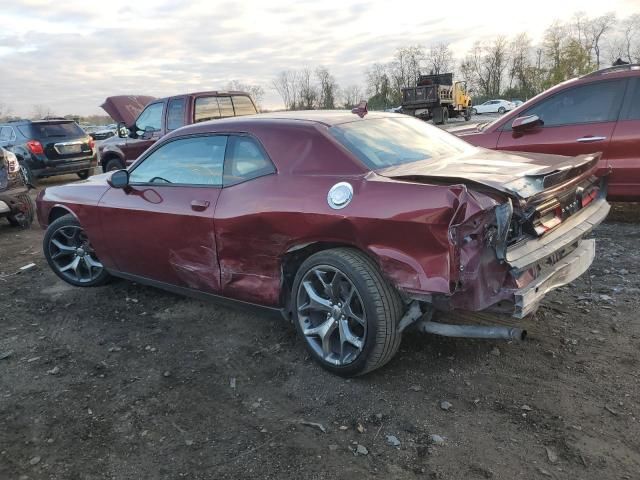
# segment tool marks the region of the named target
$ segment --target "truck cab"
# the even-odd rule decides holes
[[[256,107],[248,93],[239,91],[209,91],[179,95],[158,99],[146,96],[117,96],[107,98],[101,107],[118,123],[117,135],[106,140],[99,145],[98,151],[102,172],[117,170],[128,167],[146,150],[167,133],[183,126],[204,121],[258,113]]]

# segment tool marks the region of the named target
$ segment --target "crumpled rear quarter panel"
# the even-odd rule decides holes
[[[498,203],[487,196],[469,192],[463,185],[441,186],[394,181],[372,174],[349,176],[297,175],[293,180],[286,174],[272,175],[221,190],[216,211],[216,228],[223,292],[225,296],[268,305],[279,305],[282,282],[282,261],[287,252],[317,242],[326,242],[358,248],[368,253],[377,261],[386,277],[401,290],[422,294],[439,293],[448,294],[457,274],[455,249],[449,235],[449,229],[454,219],[461,223],[485,209],[494,207]],[[329,189],[338,181],[349,181],[354,189],[354,199],[344,210],[332,210],[326,200]]]

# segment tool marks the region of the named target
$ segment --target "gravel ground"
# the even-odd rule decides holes
[[[598,242],[597,258],[588,275],[550,295],[536,315],[523,322],[531,335],[523,344],[443,338],[409,332],[398,355],[388,366],[363,378],[345,380],[324,372],[309,359],[292,326],[279,319],[186,298],[120,280],[93,290],[68,287],[49,270],[41,252],[42,231],[36,226],[26,231],[0,225],[0,479],[248,479],[421,478],[444,479],[640,479],[640,324],[638,320],[640,283],[640,210],[637,205],[615,205],[609,220],[594,232]],[[20,273],[19,268],[32,262],[37,266]],[[68,176],[43,185],[73,180]]]

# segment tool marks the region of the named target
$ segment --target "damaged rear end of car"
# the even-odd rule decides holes
[[[534,313],[547,293],[574,280],[587,271],[595,256],[595,241],[585,237],[608,215],[609,205],[606,201],[607,177],[596,169],[601,154],[585,155],[571,158],[536,154],[515,154],[498,157],[483,149],[474,154],[424,165],[414,164],[383,170],[381,174],[399,181],[433,184],[447,184],[460,183],[465,189],[449,225],[450,265],[449,292],[425,296],[423,292],[404,292],[413,300],[423,304],[421,311],[408,309],[406,323],[418,322],[423,331],[449,336],[488,338],[522,339],[527,333],[518,328],[445,325],[430,321],[432,311],[464,310],[473,312],[486,311],[509,315],[519,320]],[[478,209],[477,196],[487,196],[494,200],[493,206]]]

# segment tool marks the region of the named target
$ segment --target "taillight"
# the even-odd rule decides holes
[[[587,193],[582,195],[581,199],[581,203],[582,207],[584,207],[590,204],[597,196],[599,192],[599,187],[595,187],[592,189]]]
[[[20,167],[17,158],[14,153],[10,152],[5,152],[5,158],[7,162],[8,168],[8,172],[11,173],[16,173],[18,172]]]
[[[39,141],[35,140],[31,140],[27,142],[27,146],[31,152],[32,153],[37,155],[39,154],[43,154],[44,152],[42,144]]]

